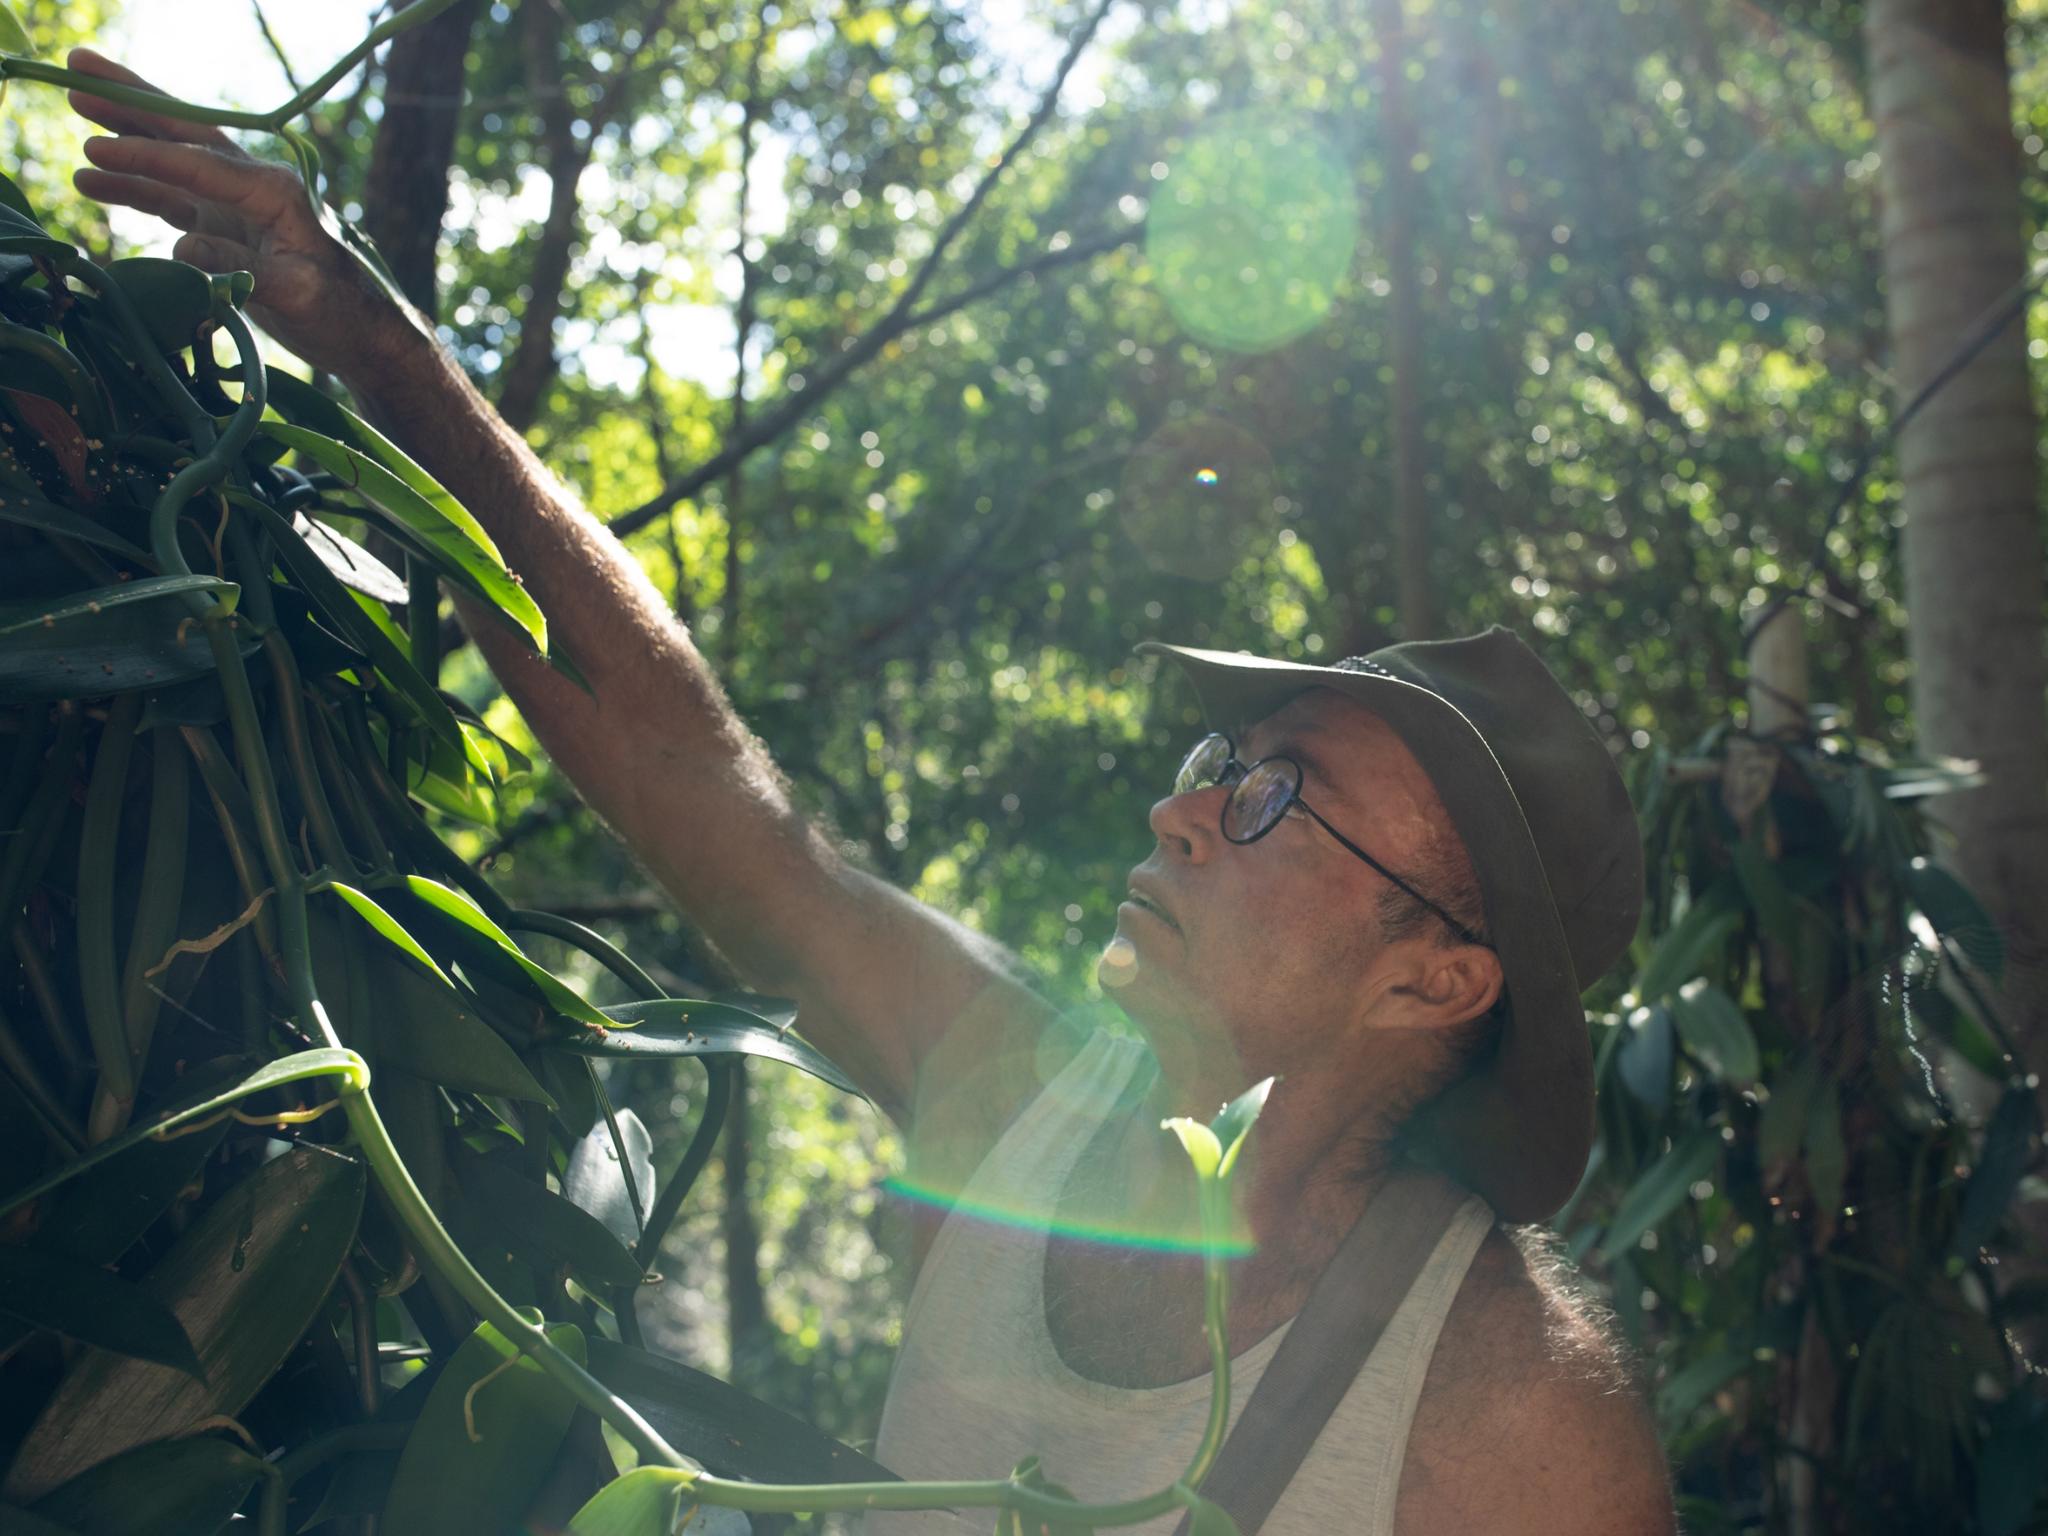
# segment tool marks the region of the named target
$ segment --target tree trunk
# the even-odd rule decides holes
[[[1394,536],[1402,640],[1435,638],[1439,624],[1429,572],[1429,526],[1424,483],[1423,366],[1421,287],[1415,249],[1417,179],[1413,165],[1417,150],[1417,132],[1407,96],[1404,0],[1374,0],[1374,28],[1380,51],[1381,118],[1385,160],[1384,211],[1380,229],[1386,276],[1390,286],[1389,342],[1392,373],[1390,434]]]
[[[384,111],[377,130],[365,185],[363,225],[383,255],[402,291],[430,318],[437,317],[437,246],[447,203],[448,182],[463,94],[465,57],[478,7],[477,0],[458,0],[448,11],[392,40],[385,66]]]
[[[521,16],[529,87],[540,104],[550,196],[548,210],[534,252],[527,284],[529,295],[521,314],[518,342],[503,371],[497,403],[498,412],[514,429],[524,432],[537,417],[542,397],[558,371],[552,329],[560,315],[579,225],[579,182],[597,141],[596,122],[580,140],[574,132],[576,115],[565,93],[561,55],[562,14],[556,5],[527,5]]]
[[[1905,508],[1904,560],[1914,707],[1923,751],[1977,760],[1985,786],[1935,802],[1935,814],[1955,839],[1951,862],[2004,934],[2008,960],[1998,1006],[2037,1068],[2048,1056],[2048,665],[2043,652],[2043,546],[2036,474],[2036,424],[2024,354],[2025,326],[2012,322],[1930,401],[1899,437]],[[1947,361],[1978,319],[2022,279],[2023,223],[2000,0],[1870,0],[1865,25],[1872,110],[1882,162],[1884,275],[1898,391],[1909,398]]]

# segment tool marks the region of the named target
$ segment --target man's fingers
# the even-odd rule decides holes
[[[193,230],[201,220],[197,206],[189,195],[150,179],[116,174],[88,167],[77,170],[73,176],[74,185],[81,194],[103,204],[119,204],[156,216],[182,230]]]
[[[119,138],[90,138],[84,144],[85,155],[95,166],[118,175],[152,179],[202,199],[230,207],[257,223],[272,223],[306,201],[303,186],[296,174],[281,166],[204,146],[123,136]]]
[[[73,89],[68,93],[72,108],[92,121],[117,132],[138,134],[229,150],[236,148],[217,127],[176,119]],[[143,77],[88,48],[73,48],[67,57],[67,66],[78,73],[94,75],[116,83],[147,90],[157,89]]]

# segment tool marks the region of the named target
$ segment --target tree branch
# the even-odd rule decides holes
[[[611,520],[610,528],[622,538],[741,464],[753,452],[787,431],[809,409],[898,335],[920,322],[916,306],[952,247],[1008,167],[1023,154],[1052,117],[1066,81],[1115,0],[1098,0],[1075,32],[1054,75],[1029,118],[985,172],[968,197],[941,228],[924,260],[882,318],[818,371],[805,388],[793,391],[747,429],[737,433],[713,458],[665,486],[657,496]]]
[[[303,90],[302,83],[293,68],[287,54],[268,21],[261,0],[251,0],[254,17],[263,38],[279,65],[291,89],[295,95]]]
[[[727,474],[761,448],[778,439],[898,336],[949,315],[1020,280],[1084,260],[1135,240],[1137,231],[1127,228],[1098,236],[990,273],[961,290],[913,312],[895,309],[822,367],[802,390],[792,391],[738,432],[712,457],[667,483],[652,499],[611,519],[606,526],[622,539]]]

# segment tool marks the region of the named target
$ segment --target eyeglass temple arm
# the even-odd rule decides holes
[[[1349,839],[1303,801],[1297,791],[1292,801],[1344,847],[1388,880],[1399,889],[1438,916],[1464,942],[1470,944],[1484,944],[1482,939],[1444,909]]]

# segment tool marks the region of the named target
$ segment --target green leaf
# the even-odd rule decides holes
[[[562,1196],[598,1220],[615,1239],[630,1247],[640,1239],[642,1228],[628,1191],[625,1169],[630,1169],[642,1216],[653,1206],[656,1176],[652,1160],[652,1136],[633,1109],[622,1107],[614,1111],[622,1147],[614,1142],[610,1127],[600,1120],[571,1148],[562,1176]],[[586,1063],[567,1062],[568,1070],[581,1074],[589,1070]]]
[[[367,1182],[359,1162],[303,1144],[261,1166],[210,1206],[145,1277],[144,1285],[181,1323],[204,1369],[203,1381],[166,1367],[98,1350],[87,1351],[70,1370],[29,1431],[8,1474],[4,1496],[14,1500],[37,1499],[88,1467],[139,1444],[180,1433],[209,1418],[236,1415],[292,1350],[324,1300],[356,1231]]]
[[[102,1266],[118,1258],[170,1205],[179,1192],[191,1184],[226,1130],[222,1124],[163,1140],[147,1139],[94,1164],[51,1192],[38,1214],[30,1244],[38,1250]]]
[[[1766,819],[1760,816],[1733,850],[1733,863],[1745,897],[1757,916],[1759,927],[1765,935],[1780,942],[1793,942],[1797,932],[1794,898],[1777,866],[1767,852],[1762,840]]]
[[[613,1022],[607,1015],[518,949],[517,944],[466,895],[421,875],[406,876],[406,886],[419,901],[493,944],[537,990],[555,1012],[580,1022],[603,1027]]]
[[[1678,1140],[1670,1151],[1648,1168],[1624,1196],[1600,1244],[1602,1254],[1610,1259],[1631,1249],[1644,1233],[1660,1224],[1688,1197],[1691,1186],[1707,1176],[1718,1160],[1722,1144],[1717,1129],[1699,1125]]]
[[[1240,1536],[1234,1521],[1221,1505],[1206,1499],[1197,1499],[1190,1507],[1189,1536]]]
[[[861,1092],[834,1064],[806,1042],[747,1009],[730,1004],[690,999],[655,999],[610,1006],[601,1010],[607,1028],[549,1043],[553,1047],[591,1056],[635,1058],[743,1055],[777,1061],[798,1069],[856,1097]]]
[[[1698,980],[1683,987],[1670,1003],[1678,1031],[1686,1044],[1719,1078],[1737,1088],[1753,1085],[1760,1069],[1759,1053],[1754,1034],[1735,1002],[1723,990]]]
[[[256,1093],[321,1076],[339,1077],[346,1088],[360,1089],[369,1083],[368,1067],[354,1051],[318,1048],[265,1064],[224,1085],[208,1089],[172,1109],[161,1111],[0,1200],[0,1216],[65,1184],[143,1142],[215,1114]]]
[[[592,1289],[641,1284],[643,1272],[633,1257],[596,1217],[493,1158],[469,1158],[458,1164],[460,1181],[478,1212],[515,1255],[548,1268],[565,1265]]]
[[[209,1153],[218,1145],[226,1127],[214,1125],[163,1141],[145,1140],[96,1162],[47,1193],[36,1215],[34,1229],[23,1248],[87,1265],[102,1266],[118,1258],[168,1208],[175,1197],[192,1182]],[[27,1321],[0,1319],[0,1359],[33,1330]]]
[[[1741,912],[1732,883],[1723,880],[1698,897],[1658,941],[1634,988],[1640,1004],[1660,1002],[1670,993],[1699,974],[1709,955],[1721,946],[1741,924]]]
[[[442,1199],[447,1152],[442,1106],[437,1088],[423,1078],[395,1068],[379,1075],[371,1093],[395,1145],[414,1181],[430,1202],[438,1208]]]
[[[399,1457],[396,1450],[359,1452],[338,1457],[314,1508],[298,1525],[299,1531],[310,1531],[328,1521],[380,1513],[386,1504]],[[343,1536],[350,1528],[343,1525],[333,1532],[323,1532],[321,1536]],[[394,1400],[386,1398],[387,1407]]]
[[[1904,872],[1904,881],[1911,901],[1940,936],[1954,943],[1974,967],[1996,984],[2003,978],[2005,947],[2002,933],[1974,896],[1951,872],[1922,858],[1914,858]]]
[[[9,1504],[0,1504],[0,1536],[92,1536]]]
[[[1951,758],[1932,762],[1918,761],[1900,761],[1878,772],[1884,783],[1883,794],[1887,799],[1910,800],[1957,792],[1982,786],[1987,778],[1977,763]]]
[[[212,670],[213,655],[202,627],[190,620],[189,599],[205,592],[231,608],[239,590],[233,583],[198,575],[146,578],[71,594],[55,600],[0,605],[0,701],[104,696],[182,680]]]
[[[1194,1506],[1188,1536],[1239,1536],[1238,1529],[1233,1520],[1221,1506],[1206,1500]]]
[[[381,611],[368,601],[359,603],[351,589],[338,579],[319,554],[282,516],[260,502],[248,501],[242,504],[255,512],[271,534],[279,558],[294,581],[337,632],[370,658],[380,677],[406,701],[429,728],[451,742],[460,742],[459,725],[444,699],[411,662],[405,648],[374,620]]]
[[[91,1467],[37,1503],[35,1513],[95,1536],[213,1536],[233,1518],[267,1468],[263,1461],[225,1439],[208,1435],[146,1444]]]
[[[343,586],[388,605],[401,606],[407,602],[407,589],[403,580],[365,547],[337,529],[296,512],[290,526]]]
[[[362,425],[366,431],[371,430],[337,400],[321,391],[308,381],[274,367],[266,367],[267,401],[269,407],[294,425],[308,429],[340,442],[350,442],[354,425]]]
[[[380,1060],[424,1081],[481,1094],[496,1094],[553,1108],[555,1102],[502,1037],[477,1012],[469,995],[397,958],[378,956],[369,961],[374,994],[384,999],[379,1031]]]
[[[1993,1235],[2011,1207],[2029,1163],[2037,1123],[2034,1096],[2029,1088],[2014,1086],[2005,1091],[1987,1127],[1967,1184],[1949,1253],[1970,1262]]]
[[[381,937],[408,957],[422,965],[452,990],[454,984],[436,961],[411,935],[404,927],[367,894],[336,880],[328,886],[350,909],[354,911]]]
[[[795,1417],[703,1372],[633,1347],[596,1337],[589,1341],[591,1372],[609,1389],[636,1407],[669,1444],[716,1476],[788,1483],[898,1481],[886,1468]]]
[[[1221,1149],[1220,1161],[1216,1169],[1216,1178],[1228,1181],[1246,1138],[1262,1112],[1277,1078],[1270,1076],[1245,1091],[1224,1106],[1209,1126]]]
[[[11,490],[0,501],[0,520],[92,544],[142,564],[153,564],[153,557],[149,552],[92,518],[68,508],[15,493]]]
[[[1614,1065],[1628,1091],[1649,1109],[1661,1114],[1670,1102],[1675,1051],[1674,1026],[1670,1010],[1661,1004],[1645,1009],[1639,1017],[1633,1016],[1623,1025]]]
[[[78,254],[75,246],[63,240],[51,237],[30,214],[0,201],[0,252],[22,255],[62,258]]]
[[[2015,1393],[1989,1410],[1989,1432],[1980,1450],[1976,1500],[1979,1525],[1985,1536],[2018,1536],[2027,1529],[2044,1484],[2048,1484],[2048,1458],[2040,1454],[2044,1442],[2048,1442],[2048,1404],[2038,1395]]]
[[[31,38],[5,0],[0,0],[0,51],[26,57],[34,57],[36,52]],[[8,187],[18,200],[21,196],[10,180]],[[18,205],[25,215],[29,209],[24,198]],[[11,206],[15,199],[8,199]]]
[[[1162,1128],[1172,1132],[1180,1141],[1199,1179],[1205,1183],[1217,1178],[1223,1155],[1223,1149],[1214,1131],[1189,1117],[1172,1117],[1162,1122]]]
[[[22,1246],[0,1246],[0,1314],[88,1345],[164,1365],[203,1379],[200,1364],[178,1319],[145,1288],[96,1265]]]
[[[1795,1156],[1804,1140],[1809,1104],[1819,1080],[1817,1065],[1809,1056],[1786,1068],[1769,1086],[1769,1095],[1759,1120],[1758,1143],[1759,1160],[1766,1171],[1781,1167]]]
[[[32,225],[40,228],[40,222],[26,196],[12,179],[0,173],[0,208],[15,213]],[[4,31],[0,31],[0,51],[21,52],[26,50],[7,48]],[[7,10],[8,20],[13,21],[13,12],[6,7],[5,0],[0,0],[0,10]]]
[[[1715,1351],[1692,1361],[1676,1372],[1658,1388],[1656,1399],[1657,1417],[1667,1436],[1683,1427],[1698,1407],[1754,1363],[1753,1350],[1744,1348]]]
[[[184,262],[156,257],[127,257],[108,262],[103,270],[117,281],[138,312],[157,347],[164,352],[174,352],[195,345],[195,332],[211,316],[212,290],[206,273]]]
[[[413,797],[445,815],[490,829],[498,824],[496,798],[488,762],[477,755],[473,762],[470,740],[458,716],[455,746],[436,736],[426,740],[424,755],[407,752],[405,789]]]
[[[645,1465],[616,1478],[585,1503],[571,1521],[568,1536],[670,1536],[681,1513],[683,1502],[696,1476],[687,1470]]]
[[[309,430],[267,420],[261,428],[271,438],[307,455],[336,477],[408,543],[422,548],[439,570],[497,607],[543,651],[547,648],[546,622],[537,605],[506,569],[494,542],[450,494],[401,452],[359,422],[361,432],[376,438],[383,450],[367,452]]]
[[[577,1409],[573,1398],[490,1324],[482,1324],[456,1351],[435,1383],[401,1455],[380,1528],[385,1536],[442,1536],[461,1531],[492,1533],[522,1528],[522,1516],[542,1487]],[[546,1328],[550,1341],[581,1364],[585,1361],[584,1334],[572,1325],[556,1324]]]
[[[1847,1159],[1842,1130],[1839,1096],[1834,1082],[1820,1083],[1810,1100],[1805,1145],[1805,1163],[1809,1185],[1820,1208],[1828,1212],[1838,1212],[1842,1202]]]

